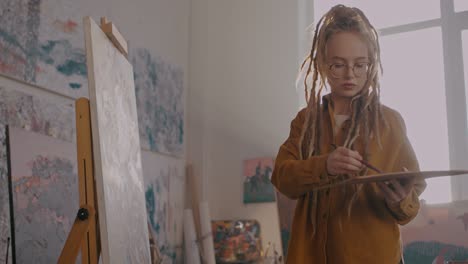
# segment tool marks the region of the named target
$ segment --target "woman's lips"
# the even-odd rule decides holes
[[[349,90],[353,89],[357,86],[355,84],[351,83],[346,83],[342,85],[343,88]]]

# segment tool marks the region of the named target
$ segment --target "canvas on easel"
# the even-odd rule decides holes
[[[103,263],[150,263],[149,242],[141,161],[140,146],[133,74],[133,70],[125,55],[120,52],[108,36],[91,18],[85,17],[84,25],[89,83],[90,105],[94,164],[100,236]]]

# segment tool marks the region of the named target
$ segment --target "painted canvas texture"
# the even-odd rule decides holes
[[[10,128],[10,141],[11,175],[13,195],[15,246],[16,263],[56,263],[67,238],[79,207],[78,202],[78,185],[76,162],[76,148],[74,144],[17,128]]]
[[[147,151],[142,151],[142,161],[145,189],[146,206],[149,222],[157,244],[161,253],[164,257],[163,264],[172,263],[170,264],[183,263],[182,255],[183,243],[183,215],[185,196],[185,161]]]
[[[96,186],[98,201],[103,263],[150,263],[149,242],[143,180],[134,83],[132,66],[124,56],[119,52],[100,28],[90,17],[84,18],[88,69],[90,81],[89,87],[92,127],[92,131]]]
[[[243,199],[244,203],[252,203],[271,202],[275,202],[275,191],[274,187],[270,181],[274,164],[274,160],[271,158],[259,158],[255,159],[245,160],[243,166],[243,181],[244,195]]]
[[[141,48],[131,50],[130,56],[134,71],[139,127],[142,148],[156,152],[165,153],[174,156],[182,156],[184,152],[184,88],[183,79],[184,77],[182,69],[166,62],[162,58],[152,55],[147,49]]]
[[[56,138],[70,142],[75,142],[75,118],[74,105],[70,103],[53,101],[47,98],[22,92],[0,87],[0,123],[20,128]]]
[[[0,2],[0,73],[22,81],[43,87],[47,89],[73,97],[87,96],[87,77],[82,28],[80,26],[82,14],[79,3],[75,1],[43,0],[5,0]]]
[[[73,98],[88,97],[88,80],[83,36],[82,17],[87,14],[78,1],[44,0],[5,0],[0,2],[0,74],[8,76]],[[184,155],[184,74],[181,68],[152,53],[145,47],[130,47],[130,60],[134,67],[134,73],[141,141],[144,149],[180,157]]]
[[[0,74],[42,87],[49,90],[75,98],[88,97],[88,80],[81,19],[87,12],[83,10],[79,2],[74,1],[46,0],[4,0],[0,4]],[[184,75],[182,69],[151,53],[147,48],[142,47],[130,48],[130,60],[134,67],[134,74],[142,148],[149,150],[179,156],[184,155]]]
[[[260,226],[256,220],[237,220],[235,221],[229,220],[227,221],[212,221],[212,230],[214,242],[216,263],[251,263],[260,260],[262,247],[261,243]]]
[[[442,263],[449,263],[449,261],[468,261],[468,201],[463,201],[438,205],[428,205],[422,200],[420,211],[416,218],[409,224],[401,228],[402,235],[404,246],[404,251],[405,263],[414,264],[433,263],[437,264]]]

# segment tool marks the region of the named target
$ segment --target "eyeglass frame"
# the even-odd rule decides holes
[[[334,78],[341,78],[347,75],[346,74],[346,73],[350,67],[350,65],[346,63],[332,63],[328,65],[328,69]],[[346,67],[346,69],[345,73],[341,76],[334,74],[333,73],[332,66],[334,66],[335,65],[342,65]],[[359,62],[353,64],[352,69],[353,75],[356,77],[361,77],[365,74],[359,74],[361,75],[356,74],[355,69],[355,68],[357,64],[366,64],[367,68],[365,72],[366,73],[367,73],[370,67],[371,65],[372,67],[372,62]]]

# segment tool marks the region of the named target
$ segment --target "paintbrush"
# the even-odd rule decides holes
[[[361,164],[362,163],[367,167],[373,170],[378,173],[382,173],[383,172],[379,169],[375,167],[366,161],[365,160],[361,160]]]
[[[382,173],[382,171],[369,163],[370,162],[368,162],[364,160],[359,161],[366,166],[368,168],[373,170],[378,173]],[[334,144],[331,144],[332,147],[336,149],[338,147]]]

